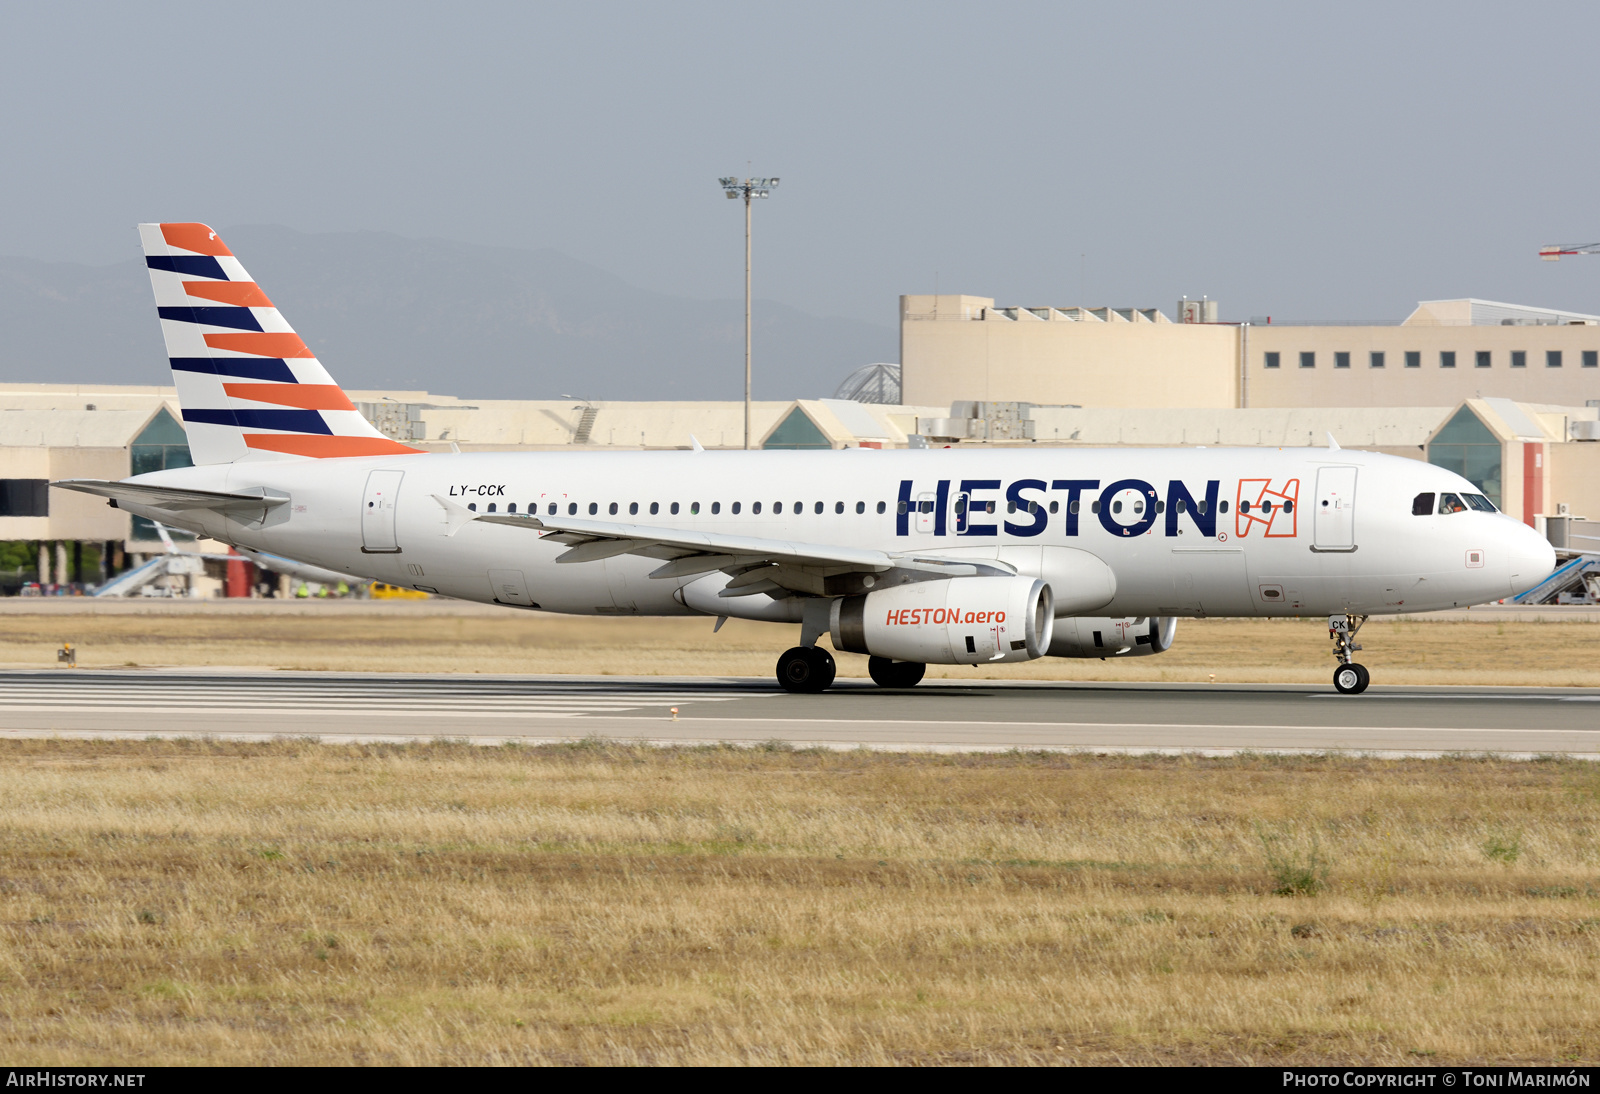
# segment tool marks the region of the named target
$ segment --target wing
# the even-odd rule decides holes
[[[179,512],[187,510],[206,510],[225,512],[269,509],[283,504],[289,500],[288,495],[256,488],[251,491],[226,492],[184,489],[133,483],[102,480],[63,480],[50,483],[54,487],[107,497],[115,508],[122,500],[140,506]]]
[[[1004,563],[950,559],[838,545],[779,540],[657,526],[515,514],[473,514],[440,495],[434,497],[446,510],[451,533],[469,521],[526,529],[570,548],[555,559],[559,563],[578,563],[631,554],[664,561],[650,576],[667,580],[722,570],[733,578],[718,595],[728,597],[766,593],[775,597],[852,595],[879,585],[934,576],[1009,575],[1016,572]]]

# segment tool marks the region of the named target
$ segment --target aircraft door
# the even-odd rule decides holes
[[[933,532],[935,525],[935,510],[937,506],[937,495],[932,492],[925,492],[917,495],[915,503],[916,509],[915,530],[920,533],[928,534]]]
[[[363,553],[400,553],[396,535],[396,505],[399,488],[404,471],[378,470],[370,473],[367,479],[362,505],[361,520]]]
[[[1354,534],[1354,504],[1357,474],[1357,468],[1352,466],[1321,467],[1318,472],[1316,497],[1313,523],[1314,535],[1313,549],[1320,551],[1352,551],[1356,549]]]

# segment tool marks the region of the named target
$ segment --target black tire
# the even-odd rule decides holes
[[[1356,695],[1365,690],[1371,677],[1363,666],[1355,663],[1337,666],[1332,683],[1341,694]]]
[[[798,694],[822,692],[833,683],[836,673],[835,661],[827,651],[816,647],[794,647],[784,653],[778,660],[776,674],[778,684],[786,691]]]
[[[921,681],[925,675],[926,667],[924,663],[901,661],[897,662],[887,658],[874,656],[869,658],[868,667],[869,674],[873,681],[881,687],[901,689],[913,687]]]
[[[837,669],[835,660],[827,650],[815,646],[808,649],[807,653],[813,665],[813,683],[810,690],[820,693],[830,687],[835,682]]]

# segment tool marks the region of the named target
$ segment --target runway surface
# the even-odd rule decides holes
[[[1361,697],[1339,696],[1329,686],[927,682],[912,690],[887,692],[863,681],[842,681],[824,695],[788,696],[764,678],[418,676],[224,671],[101,671],[0,672],[0,734],[11,736],[211,736],[259,739],[309,735],[331,740],[469,739],[486,743],[563,741],[591,736],[668,743],[785,741],[798,745],[956,750],[1057,748],[1130,751],[1349,750],[1393,755],[1488,751],[1523,756],[1557,753],[1600,759],[1600,689],[1374,687]]]

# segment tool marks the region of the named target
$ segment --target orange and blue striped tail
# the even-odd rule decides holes
[[[420,451],[383,436],[359,412],[214,231],[200,223],[139,224],[139,230],[193,459],[196,464],[230,463],[237,460],[306,457],[322,458],[402,454]]]

